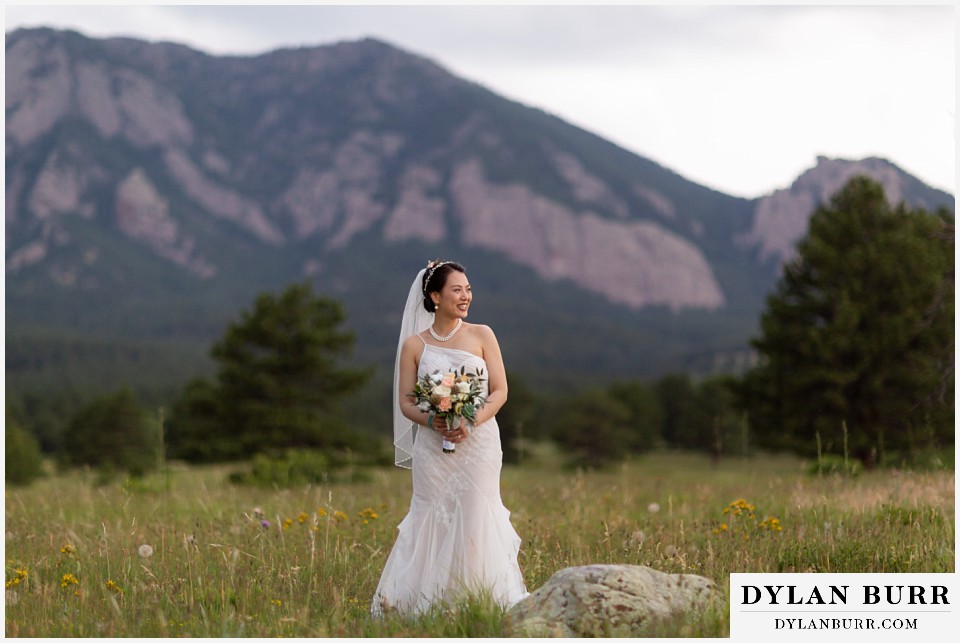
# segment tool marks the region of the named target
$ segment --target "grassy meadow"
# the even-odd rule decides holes
[[[504,613],[479,599],[414,618],[370,618],[369,604],[410,496],[410,473],[396,468],[371,470],[369,481],[285,489],[238,486],[226,482],[232,467],[188,467],[171,465],[165,475],[98,485],[96,473],[79,471],[45,478],[26,488],[7,488],[5,496],[5,635],[15,637],[335,637],[504,636]],[[726,593],[730,572],[949,572],[954,570],[954,472],[871,472],[849,477],[807,475],[800,460],[783,457],[730,458],[715,466],[705,455],[652,453],[604,471],[582,472],[559,469],[549,452],[520,467],[504,468],[501,493],[523,542],[519,561],[531,592],[564,567],[596,563],[642,564],[665,572],[698,574],[714,579],[723,593],[714,608],[632,634],[641,636],[720,637],[729,635]]]

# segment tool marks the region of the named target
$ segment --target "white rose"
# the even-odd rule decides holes
[[[460,393],[466,394],[470,392],[471,387],[470,382],[466,381],[462,381],[457,383],[457,387]]]
[[[451,388],[444,386],[437,386],[432,389],[432,394],[437,397],[449,397],[451,394]]]

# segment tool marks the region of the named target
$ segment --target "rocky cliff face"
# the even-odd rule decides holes
[[[696,212],[677,225],[678,203],[641,175],[617,186],[593,171],[581,151],[534,129],[528,143],[544,166],[540,176],[493,177],[496,157],[514,157],[519,166],[532,151],[511,145],[509,129],[490,114],[489,105],[523,111],[451,76],[432,63],[371,41],[280,53],[251,60],[218,59],[172,45],[147,45],[124,40],[91,41],[76,34],[42,30],[17,32],[7,36],[7,275],[16,275],[31,266],[53,270],[56,248],[72,242],[64,220],[80,218],[123,235],[127,240],[204,280],[219,274],[215,249],[189,232],[188,217],[210,217],[268,247],[309,244],[314,255],[302,258],[304,272],[320,264],[324,251],[348,246],[358,235],[374,230],[384,245],[405,241],[443,242],[495,251],[548,280],[567,280],[625,306],[714,309],[725,304],[724,292],[696,236]],[[444,122],[405,123],[409,115],[438,95]],[[319,110],[310,105],[321,94],[338,104]],[[202,82],[212,74],[222,80],[208,91]],[[449,110],[451,100],[463,105],[457,112]],[[271,185],[256,184],[268,173]]]
[[[743,247],[756,247],[762,260],[774,257],[780,264],[793,256],[795,244],[806,232],[810,215],[820,204],[824,204],[852,178],[859,175],[869,176],[883,185],[885,194],[892,204],[907,202],[913,207],[934,210],[949,203],[946,195],[920,185],[918,181],[884,159],[872,158],[854,161],[818,157],[816,166],[803,174],[787,189],[779,190],[756,201],[751,229],[736,239]]]
[[[459,220],[463,243],[497,250],[518,263],[529,265],[547,280],[568,279],[587,289],[604,294],[610,300],[635,308],[651,305],[663,305],[675,310],[687,307],[714,309],[724,304],[724,296],[702,251],[692,242],[649,220],[620,220],[601,217],[589,208],[579,211],[538,194],[521,184],[493,184],[485,178],[481,163],[475,158],[454,167],[451,185],[454,208]],[[590,184],[604,187],[596,179]]]

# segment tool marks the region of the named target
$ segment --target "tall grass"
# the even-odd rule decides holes
[[[120,636],[289,637],[504,636],[503,611],[479,598],[413,618],[369,616],[369,604],[410,496],[410,473],[396,469],[374,471],[370,482],[271,490],[230,485],[228,467],[171,467],[166,476],[97,487],[94,473],[74,472],[6,492],[6,632],[7,636],[92,637]],[[728,460],[716,466],[700,455],[654,453],[603,472],[570,472],[551,465],[549,453],[523,468],[506,467],[502,477],[503,498],[523,542],[520,562],[529,590],[534,590],[563,567],[596,563],[644,564],[668,573],[693,573],[713,578],[724,592],[731,572],[949,572],[954,566],[954,472],[871,472],[855,477],[807,476],[798,460],[770,457]],[[637,635],[722,637],[729,633],[725,602],[719,608],[654,625]]]

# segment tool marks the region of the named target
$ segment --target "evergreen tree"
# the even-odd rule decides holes
[[[696,403],[696,396],[693,383],[689,375],[681,373],[674,373],[662,377],[655,385],[655,390],[662,413],[661,426],[661,437],[669,447],[685,448],[689,446],[688,439],[691,432],[689,428],[689,421],[690,411]]]
[[[630,435],[623,443],[632,452],[636,453],[652,449],[662,441],[661,428],[663,421],[663,414],[655,392],[651,386],[639,381],[613,382],[608,388],[609,395],[625,404],[630,409],[630,418],[622,430]]]
[[[726,379],[717,377],[705,380],[696,386],[692,402],[684,411],[677,443],[678,447],[709,453],[716,462],[729,452],[743,453],[743,440],[740,429],[740,422],[735,410],[731,392],[731,386]]]
[[[80,410],[67,427],[64,437],[63,459],[69,464],[95,466],[110,469],[125,469],[134,474],[141,474],[155,466],[159,438],[156,425],[151,424],[148,415],[128,389],[122,389],[115,393],[99,397]]]
[[[668,374],[659,380],[654,387],[662,414],[661,434],[665,443],[674,448],[706,452],[718,459],[725,453],[730,451],[733,444],[737,453],[742,455],[744,448],[740,425],[731,391],[731,382],[724,378],[711,378],[695,384],[688,374]]]
[[[605,389],[593,389],[585,391],[563,402],[554,429],[554,438],[562,448],[572,454],[573,463],[591,466],[601,466],[653,448],[659,439],[660,409],[653,391],[641,382],[614,383]]]
[[[4,432],[5,436],[5,479],[8,484],[17,485],[26,485],[43,474],[42,461],[39,445],[32,435],[11,417],[9,408],[6,412]]]
[[[612,396],[608,391],[601,389],[590,389],[564,401],[562,414],[554,429],[555,440],[563,449],[571,454],[573,463],[588,466],[601,466],[621,459],[630,451],[632,444],[630,429],[631,411],[628,405]]]
[[[293,284],[278,296],[266,292],[257,298],[252,311],[242,313],[240,321],[230,325],[222,339],[213,346],[211,354],[219,364],[215,385],[196,380],[189,388],[175,410],[171,436],[172,450],[177,456],[195,459],[238,459],[264,452],[278,453],[290,448],[304,447],[325,449],[346,447],[357,441],[360,436],[346,426],[339,416],[338,399],[362,386],[370,374],[368,370],[352,370],[340,367],[336,360],[349,354],[354,341],[352,333],[337,330],[345,318],[341,306],[333,300],[314,296],[309,283]]]
[[[170,419],[166,427],[166,440],[168,444],[168,453],[171,458],[197,462],[225,461],[239,458],[241,454],[238,444],[224,428],[224,411],[219,392],[215,384],[206,378],[196,378],[188,383],[180,397],[173,406]]]
[[[812,455],[818,447],[838,454],[844,447],[870,465],[887,451],[915,450],[937,440],[952,443],[953,423],[954,248],[951,237],[943,233],[952,228],[952,215],[944,209],[934,214],[888,206],[881,184],[858,176],[812,215],[807,235],[798,243],[796,259],[784,268],[784,273],[760,320],[761,336],[752,343],[760,354],[759,365],[745,376],[739,388],[741,404],[749,411],[752,430],[767,446],[792,448]]]
[[[538,401],[531,390],[519,376],[508,374],[508,402],[497,412],[497,422],[500,430],[501,442],[504,463],[517,464],[522,461],[521,440],[534,438],[538,429],[537,407]]]

